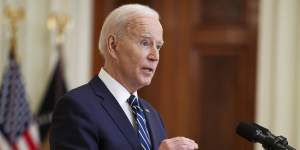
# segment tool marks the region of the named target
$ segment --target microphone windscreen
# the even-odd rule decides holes
[[[264,133],[267,134],[269,132],[271,132],[266,128],[265,127],[258,125],[260,124],[252,123],[253,126],[260,130]]]
[[[252,142],[256,142],[257,136],[257,131],[258,131],[256,127],[250,124],[245,123],[241,122],[241,124],[240,122],[236,129],[236,133],[242,137],[243,137],[249,141]]]

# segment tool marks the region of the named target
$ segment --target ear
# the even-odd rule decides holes
[[[108,55],[115,59],[117,58],[117,39],[115,35],[109,35],[107,39],[107,47],[108,47],[107,51]]]

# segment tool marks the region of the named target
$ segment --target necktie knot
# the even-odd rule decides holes
[[[127,100],[130,106],[134,109],[141,109],[140,106],[138,99],[135,95],[131,95],[128,100]]]

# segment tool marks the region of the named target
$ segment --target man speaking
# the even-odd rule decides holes
[[[56,106],[53,116],[53,121],[50,133],[50,146],[52,150],[159,150],[166,150],[170,149],[183,150],[188,150],[197,149],[198,145],[192,140],[184,137],[167,138],[164,126],[159,113],[148,103],[137,95],[137,90],[150,84],[159,61],[159,52],[163,44],[163,30],[159,20],[159,16],[156,11],[146,6],[137,4],[128,4],[120,7],[112,11],[105,20],[101,31],[99,43],[99,49],[105,60],[104,66],[100,70],[99,74],[88,83],[71,91],[62,97]]]

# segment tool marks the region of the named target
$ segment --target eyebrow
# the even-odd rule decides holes
[[[138,36],[141,38],[151,38],[152,40],[153,36],[151,34],[147,33],[146,34],[142,34]],[[157,43],[163,45],[164,43],[164,41],[156,41]]]
[[[143,38],[152,38],[153,36],[149,33],[145,33],[138,35]]]

